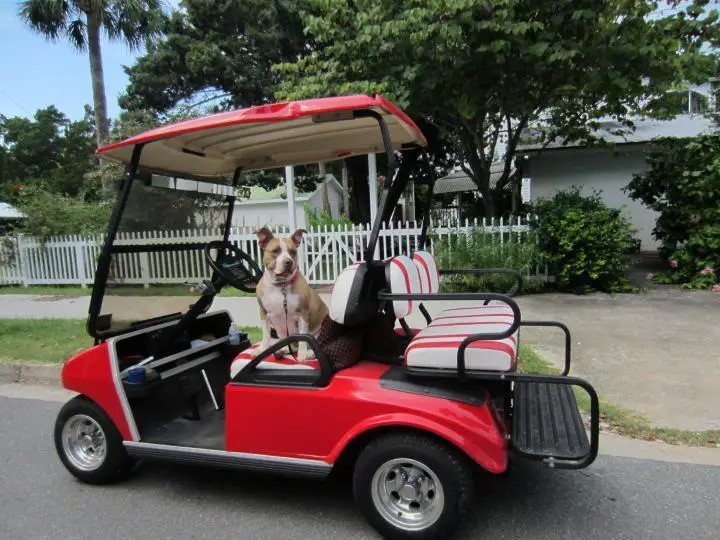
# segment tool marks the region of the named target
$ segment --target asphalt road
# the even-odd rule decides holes
[[[64,470],[56,456],[50,435],[59,402],[0,397],[0,538],[4,540],[54,539],[71,540],[94,539],[211,540],[357,539],[378,538],[355,511],[349,482],[344,477],[321,483],[157,464],[144,464],[128,482],[108,487],[93,487],[80,484]],[[580,471],[553,471],[530,464],[518,463],[508,477],[481,476],[474,514],[460,538],[525,539],[720,539],[720,467],[602,456],[588,469]]]

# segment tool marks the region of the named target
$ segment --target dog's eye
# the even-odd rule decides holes
[[[291,250],[288,250],[288,253],[292,256],[294,257],[296,255],[297,251],[293,249],[289,249]]]
[[[281,249],[279,248],[274,248],[276,249],[272,250],[272,253],[276,255],[280,253]]]

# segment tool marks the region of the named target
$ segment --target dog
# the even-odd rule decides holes
[[[322,324],[329,311],[327,307],[315,290],[311,288],[299,271],[297,255],[305,230],[299,228],[288,238],[275,238],[267,226],[255,231],[263,254],[264,273],[256,289],[256,294],[260,309],[263,335],[260,351],[264,350],[278,341],[271,336],[273,328],[279,340],[294,334],[310,334],[317,338]],[[298,361],[311,360],[315,358],[314,352],[306,342],[300,342],[298,348]],[[276,354],[291,354],[291,349],[284,348]]]

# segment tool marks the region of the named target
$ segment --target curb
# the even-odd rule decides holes
[[[0,382],[5,383],[31,383],[57,386],[61,387],[61,376],[62,364],[33,364],[14,362],[4,362],[0,361]]]

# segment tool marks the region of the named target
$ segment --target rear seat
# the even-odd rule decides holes
[[[406,367],[413,368],[457,369],[457,351],[463,340],[475,334],[496,334],[505,331],[513,324],[514,316],[512,310],[508,305],[499,302],[486,305],[480,303],[476,306],[449,308],[443,310],[423,329],[412,338],[405,354]],[[394,257],[389,268],[390,277],[396,274],[395,279],[388,279],[392,293],[439,293],[439,273],[434,257],[427,251],[418,251],[413,254],[412,260],[405,256]],[[468,346],[465,353],[465,366],[467,370],[510,371],[516,369],[518,350],[518,330],[504,340],[477,340]],[[397,318],[406,317],[418,306],[418,302],[407,302],[400,311],[394,310]],[[409,279],[401,280],[406,274],[411,275]]]

